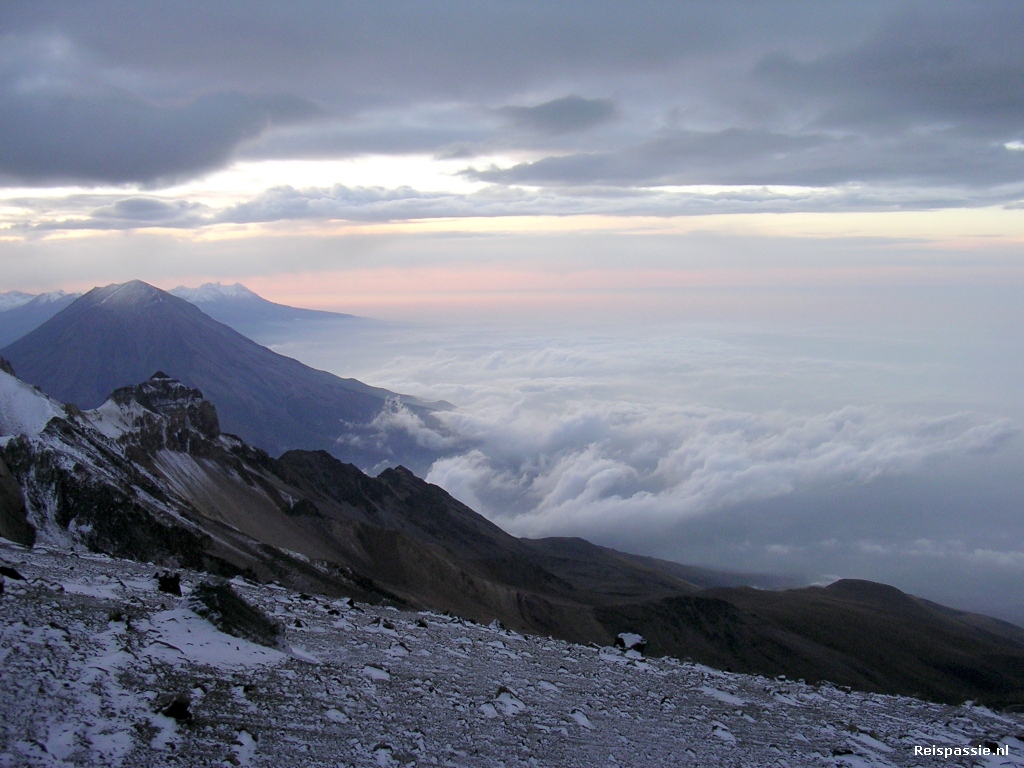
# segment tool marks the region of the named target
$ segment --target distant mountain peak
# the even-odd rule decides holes
[[[145,305],[166,300],[167,294],[159,289],[140,280],[134,280],[121,284],[113,284],[103,287],[94,289],[87,294],[86,298],[92,297],[95,305],[107,305],[111,307],[124,307]]]
[[[243,299],[262,298],[245,286],[237,282],[229,285],[218,282],[207,282],[196,288],[191,288],[181,285],[167,292],[195,304],[200,304],[218,301],[226,299]]]
[[[80,296],[80,293],[70,294],[62,290],[56,290],[36,295],[31,301],[36,304],[51,304],[70,296]]]
[[[76,293],[70,294],[60,290],[35,295],[14,291],[0,294],[0,347],[4,347],[33,330],[76,300],[81,294]]]
[[[9,291],[0,293],[0,312],[6,311],[26,304],[35,297],[31,294],[26,293],[19,291]]]
[[[436,448],[419,445],[408,432],[375,421],[397,394],[311,368],[262,346],[215,319],[207,310],[218,303],[199,306],[136,279],[125,283],[96,288],[12,344],[0,350],[25,380],[37,385],[53,397],[86,410],[100,406],[113,390],[144,379],[157,371],[197,389],[216,406],[224,428],[274,455],[293,448],[323,448],[340,457],[367,466],[399,461],[425,468],[439,456]],[[402,395],[402,403],[421,418],[428,419],[435,406]],[[286,318],[311,311],[280,307]],[[252,303],[278,307],[256,297]],[[151,386],[170,379],[155,378],[148,382]],[[236,305],[248,305],[250,300],[230,301]]]

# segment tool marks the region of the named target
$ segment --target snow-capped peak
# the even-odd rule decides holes
[[[30,385],[0,370],[0,436],[23,434],[36,437],[53,417],[64,417],[64,411],[61,405]]]
[[[160,298],[162,292],[150,285],[140,280],[133,280],[122,284],[116,284],[100,289],[96,296],[100,300],[98,304],[108,304],[114,306],[124,305],[129,306],[144,304]]]
[[[35,298],[32,294],[16,291],[9,291],[0,294],[0,312],[6,311],[23,305]]]
[[[169,293],[192,303],[198,304],[212,302],[223,299],[258,298],[257,294],[239,283],[228,285],[217,282],[204,283],[199,288],[189,288],[185,286],[179,286],[169,291]]]
[[[69,295],[69,294],[62,290],[58,290],[50,292],[44,293],[34,297],[33,301],[38,304],[44,304],[53,303]]]
[[[161,372],[157,372],[147,382],[118,389],[100,406],[83,414],[86,420],[96,429],[109,438],[117,440],[129,433],[140,435],[151,444],[170,444],[181,448],[188,445],[191,440],[214,439],[220,434],[219,424],[214,407],[204,399],[200,391],[189,387]],[[171,418],[174,424],[168,425],[159,420],[158,416]]]

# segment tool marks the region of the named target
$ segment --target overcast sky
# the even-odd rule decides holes
[[[984,265],[970,279],[1020,280],[1019,264],[1000,250],[1024,237],[1024,7],[1015,2],[858,2],[558,3],[545,2],[209,3],[33,2],[0,7],[0,219],[5,288],[82,287],[109,280],[305,275],[299,294],[326,285],[333,294],[376,236],[409,239],[412,252],[423,237],[595,231],[611,236],[652,231],[683,235],[697,230],[765,236],[910,238]],[[460,272],[467,293],[493,279],[493,269],[470,268],[456,259],[425,258],[419,265]],[[210,243],[246,238],[252,264],[247,270]],[[535,277],[566,257],[567,247],[534,265],[504,264]],[[314,238],[332,239],[331,254],[303,246]],[[87,269],[68,270],[65,260],[89,262]],[[155,254],[141,262],[129,258],[142,249]],[[177,257],[182,242],[198,260]],[[400,266],[381,258],[368,267]]]
[[[930,595],[1023,620],[1024,542],[1021,457],[1024,259],[1024,5],[1018,2],[379,2],[32,2],[0,3],[0,290],[79,290],[140,277],[162,287],[237,280],[274,300],[393,319],[471,322],[473,330],[417,335],[406,326],[401,346],[374,339],[368,358],[324,343],[283,345],[282,351],[372,383],[458,402],[450,427],[468,449],[434,467],[430,476],[518,534],[573,534],[689,561],[883,578]],[[596,341],[581,325],[616,329],[615,343]]]

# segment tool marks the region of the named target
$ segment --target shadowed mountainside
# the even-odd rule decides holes
[[[608,629],[627,624],[650,639],[649,652],[697,660],[719,668],[817,681],[827,680],[863,690],[896,693],[947,701],[961,701],[978,697],[1003,707],[1024,710],[1024,630],[1011,624],[939,606],[904,593],[892,586],[857,580],[841,580],[829,586],[770,591],[742,587],[710,589],[694,596],[680,596],[645,603],[598,608],[597,617]]]

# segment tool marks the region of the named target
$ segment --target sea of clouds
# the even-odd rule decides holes
[[[429,468],[427,478],[517,536],[572,535],[631,551],[717,567],[797,574],[815,582],[846,575],[888,581],[920,594],[1021,621],[1024,609],[1014,587],[1024,576],[1024,527],[1015,511],[1024,499],[1021,427],[1012,414],[973,390],[954,374],[961,361],[933,351],[949,347],[917,336],[867,338],[849,331],[781,332],[737,326],[564,327],[504,325],[367,325],[346,333],[343,345],[332,333],[277,346],[279,350],[321,367],[397,391],[455,404],[431,426],[404,408],[388,409],[378,420],[382,434],[399,429],[444,455]]]

